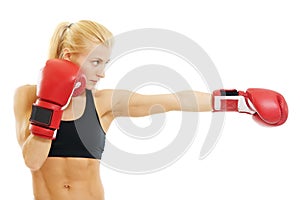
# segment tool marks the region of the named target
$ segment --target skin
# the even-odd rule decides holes
[[[15,91],[14,104],[14,110],[16,122],[16,130],[18,142],[22,150],[24,161],[27,167],[31,170],[33,183],[33,189],[35,200],[104,200],[104,191],[100,176],[100,161],[96,159],[61,157],[48,157],[49,152],[52,140],[42,138],[31,134],[29,130],[29,120],[31,113],[31,106],[37,99],[36,93],[37,85],[25,85],[20,87]],[[194,91],[184,91],[176,93],[151,95],[144,95],[124,90],[95,90],[96,83],[105,77],[105,65],[109,60],[111,49],[102,45],[98,45],[91,48],[90,54],[72,54],[68,49],[64,49],[64,54],[63,58],[72,61],[80,66],[87,79],[86,88],[92,90],[93,95],[96,108],[101,124],[107,134],[112,121],[117,117],[121,116],[140,117],[163,112],[174,111],[187,111],[196,112],[211,111],[211,94]],[[79,96],[73,97],[63,113],[62,120],[73,120],[78,118],[83,114],[85,106],[85,92]],[[192,103],[191,99],[195,100],[196,103]]]

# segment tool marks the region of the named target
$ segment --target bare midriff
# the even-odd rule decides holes
[[[103,186],[100,177],[100,164],[99,160],[95,159],[81,158],[70,158],[52,157],[48,157],[43,166],[37,171],[32,171],[33,183],[33,188],[35,200],[100,200],[104,200],[104,195]]]

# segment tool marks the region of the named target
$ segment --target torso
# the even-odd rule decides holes
[[[104,200],[104,193],[102,183],[100,177],[100,161],[96,159],[84,158],[56,157],[48,157],[42,167],[37,171],[32,172],[34,196],[35,196],[35,200],[89,200]],[[106,111],[106,104],[111,102],[106,101],[109,94],[104,91],[94,91],[93,95],[97,112],[99,117],[100,122],[104,131],[107,132],[110,124],[114,118]],[[62,120],[71,120],[78,119],[83,113],[85,105],[85,96],[81,96],[73,98],[68,107],[64,111]]]

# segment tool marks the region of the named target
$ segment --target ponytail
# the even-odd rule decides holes
[[[69,24],[69,22],[63,22],[59,24],[58,25],[50,41],[49,55],[49,59],[60,58],[62,57],[62,53],[64,38],[64,36]]]

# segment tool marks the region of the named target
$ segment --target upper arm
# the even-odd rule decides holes
[[[29,127],[29,120],[31,113],[32,105],[36,100],[36,86],[32,85],[25,85],[20,87],[19,87],[15,90],[14,99],[14,110],[15,122],[17,138],[19,144],[21,147],[29,135],[30,134]]]
[[[126,90],[112,90],[110,95],[111,101],[111,110],[114,117],[123,116],[136,117],[140,117],[169,111],[174,109],[178,105],[178,101],[175,94],[170,94],[146,95]]]

